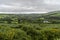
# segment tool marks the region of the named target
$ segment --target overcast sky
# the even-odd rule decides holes
[[[47,12],[51,11],[60,10],[60,0],[0,0],[0,12]]]

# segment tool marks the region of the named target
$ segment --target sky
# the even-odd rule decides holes
[[[44,13],[52,11],[60,10],[60,0],[0,0],[0,12],[37,12]]]

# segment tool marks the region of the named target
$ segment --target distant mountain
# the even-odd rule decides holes
[[[49,12],[45,14],[42,15],[46,16],[60,16],[60,11],[52,11],[54,12]]]

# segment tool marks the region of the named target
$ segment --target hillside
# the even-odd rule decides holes
[[[42,24],[44,20],[45,21],[49,21],[51,23],[55,22],[58,23],[60,22],[60,11],[53,11],[55,12],[51,12],[43,14],[0,14],[0,21],[4,20],[3,21],[5,20],[6,21],[9,19],[13,21],[17,20],[21,21],[19,20],[22,20],[22,22],[28,20],[26,21],[31,22],[35,23],[33,22],[37,23],[41,21]],[[1,20],[1,18],[2,18],[2,19]],[[7,20],[7,18],[8,18],[8,19]]]
[[[60,12],[55,12],[57,13],[53,12],[48,12],[50,13],[42,14],[0,14],[0,40],[60,40]]]

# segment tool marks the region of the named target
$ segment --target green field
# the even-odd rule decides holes
[[[0,14],[0,40],[60,40],[60,15],[59,17],[60,14],[58,13],[51,13],[47,14]]]

